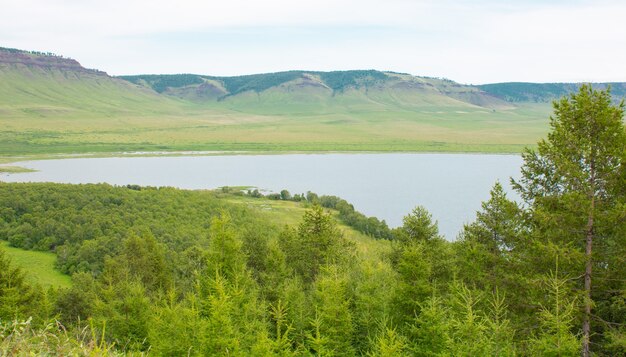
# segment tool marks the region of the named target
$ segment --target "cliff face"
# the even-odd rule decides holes
[[[57,69],[69,71],[92,73],[93,74],[108,75],[104,72],[92,69],[88,69],[81,66],[79,62],[73,59],[63,57],[44,53],[23,51],[14,49],[0,48],[0,64],[13,65],[22,65],[32,67],[40,67],[52,69]]]

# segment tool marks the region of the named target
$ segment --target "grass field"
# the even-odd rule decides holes
[[[402,151],[425,152],[486,152],[515,153],[534,143],[546,133],[549,109],[544,106],[530,106],[510,111],[497,112],[431,113],[397,112],[358,112],[338,114],[267,116],[243,113],[236,114],[210,108],[195,110],[186,116],[169,116],[161,114],[148,117],[121,116],[101,117],[92,115],[72,120],[62,117],[41,118],[0,116],[0,152],[2,156],[55,154],[128,152],[133,151],[263,151],[275,152],[296,151],[362,151],[395,152]]]
[[[63,288],[71,286],[71,278],[55,269],[55,265],[56,257],[54,253],[26,250],[10,247],[6,241],[0,241],[0,249],[4,249],[14,264],[20,267],[26,272],[28,280],[44,287],[50,286]]]

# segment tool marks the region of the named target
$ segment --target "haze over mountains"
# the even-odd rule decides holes
[[[457,83],[451,80],[372,70],[336,71],[332,72],[294,71],[226,77],[189,74],[163,75],[110,76],[101,71],[83,68],[77,61],[52,54],[0,48],[0,121],[2,125],[0,150],[4,152],[68,152],[90,150],[94,151],[207,149],[317,150],[474,151],[518,152],[522,147],[534,143],[546,130],[551,100],[576,90],[579,84],[569,83],[538,84],[530,83],[505,83],[474,86]],[[617,100],[626,94],[626,83],[612,83],[613,94]],[[602,83],[594,87],[605,88],[608,84]]]

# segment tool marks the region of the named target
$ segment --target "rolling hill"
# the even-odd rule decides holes
[[[580,85],[579,83],[534,83],[513,82],[509,83],[500,83],[480,85],[477,87],[490,94],[512,103],[529,102],[549,102],[574,92],[577,91]],[[626,83],[620,82],[615,82],[611,83],[593,83],[594,88],[604,90],[608,87],[611,87],[611,92],[616,101],[623,99],[626,95]]]
[[[168,75],[109,76],[105,72],[83,68],[77,61],[52,54],[0,48],[0,155],[6,162],[8,156],[89,153],[112,153],[128,151],[182,151],[186,150],[253,151],[428,151],[517,152],[525,146],[534,144],[546,131],[551,99],[576,89],[576,84],[503,83],[478,86],[463,85],[446,79],[413,76],[408,74],[370,70],[324,72],[294,71],[227,77],[188,74]],[[618,83],[612,85],[616,96],[623,95],[626,85]]]
[[[371,111],[401,110],[418,111],[422,109],[444,108],[473,109],[479,108],[494,109],[513,109],[514,106],[476,87],[462,85],[449,80],[424,77],[417,77],[406,74],[368,70],[321,72],[295,71],[228,77],[205,76],[188,74],[172,75],[144,75],[119,77],[143,87],[148,88],[164,95],[197,102],[214,103],[230,109],[275,114],[299,112],[309,114],[345,111],[361,107]]]

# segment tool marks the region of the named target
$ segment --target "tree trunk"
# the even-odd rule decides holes
[[[586,247],[585,251],[586,259],[586,265],[584,279],[585,298],[584,307],[584,316],[582,330],[583,328],[582,355],[584,357],[590,357],[590,323],[592,302],[591,295],[592,258],[593,228],[594,223],[595,195],[591,197],[591,209],[588,217],[588,221],[586,231]]]

